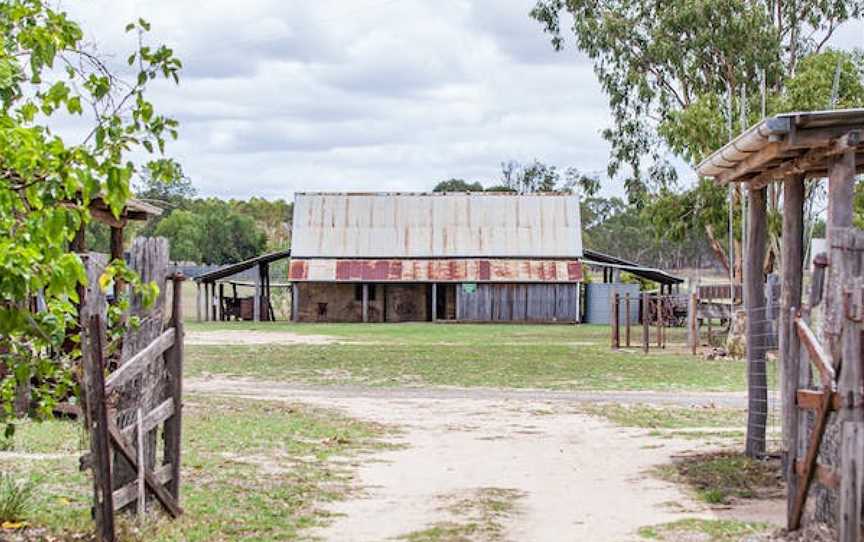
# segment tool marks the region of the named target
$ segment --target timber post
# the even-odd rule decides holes
[[[368,283],[362,283],[362,321],[367,324],[369,320],[369,312],[368,308],[369,302],[369,287]]]
[[[433,282],[431,286],[431,321],[436,323],[437,317],[437,283]]]
[[[164,437],[165,450],[163,464],[170,465],[171,477],[166,488],[179,504],[181,452],[182,405],[182,389],[184,346],[184,326],[182,310],[182,285],[186,278],[178,272],[171,277],[173,289],[171,325],[174,329],[174,343],[165,353],[165,358],[169,383],[169,391],[174,407],[174,415],[165,422]]]
[[[292,321],[296,323],[299,321],[299,287],[297,283],[293,281],[292,286],[291,309],[291,313]]]
[[[625,343],[628,348],[631,346],[631,315],[630,294],[625,292],[625,308],[624,312],[625,316]]]
[[[690,294],[688,309],[688,329],[689,335],[688,339],[692,355],[696,355],[699,344],[697,318],[697,313],[698,301],[697,294],[695,291]]]
[[[650,299],[648,293],[642,293],[642,336],[643,352],[647,354],[650,348],[649,344],[650,340]]]
[[[202,298],[202,285],[199,281],[197,284],[196,305],[196,321],[200,323],[202,320],[201,312]]]
[[[748,208],[748,231],[746,247],[747,257],[744,272],[744,292],[746,317],[748,404],[748,416],[745,452],[748,457],[758,458],[764,455],[766,449],[767,395],[767,369],[765,357],[765,300],[763,269],[766,249],[767,228],[766,189],[762,188],[751,189]]]

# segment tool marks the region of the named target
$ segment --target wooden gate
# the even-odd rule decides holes
[[[183,338],[181,274],[167,277],[168,245],[164,239],[138,239],[133,246],[131,264],[144,281],[155,280],[161,289],[155,305],[146,309],[134,295],[129,312],[140,319],[140,325],[124,335],[118,361],[106,355],[105,318],[106,298],[93,280],[100,274],[99,265],[104,266],[104,259],[88,258],[88,276],[91,280],[81,312],[86,321],[83,337],[83,392],[85,417],[90,438],[90,453],[82,457],[82,468],[93,469],[95,516],[98,538],[104,542],[114,541],[114,512],[120,510],[128,510],[143,514],[149,502],[157,501],[172,518],[182,514],[179,502],[181,448]],[[171,310],[167,325],[164,310],[166,286],[172,284]],[[162,434],[161,454],[157,435]],[[116,361],[118,368],[108,372]]]
[[[809,304],[793,316],[795,337],[801,344],[801,364],[788,377],[797,383],[797,420],[786,429],[792,432],[790,441],[797,443],[789,452],[790,469],[788,526],[791,531],[800,527],[808,498],[813,499],[813,481],[820,485],[816,500],[815,513],[818,519],[838,525],[842,542],[861,541],[861,513],[864,476],[864,396],[864,368],[862,364],[862,331],[864,327],[864,232],[851,228],[834,228],[831,232],[832,243],[830,257],[817,258]],[[822,330],[823,339],[819,341],[811,315],[816,307],[823,307]]]

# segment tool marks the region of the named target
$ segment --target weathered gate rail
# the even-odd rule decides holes
[[[166,280],[167,244],[164,240],[146,239],[136,243],[133,249],[133,266],[145,280],[156,279],[162,292],[154,307],[145,308],[133,298],[132,311],[142,318],[140,328],[126,333],[122,347],[123,354],[118,369],[104,377],[109,364],[105,352],[105,323],[104,298],[96,291],[88,292],[86,313],[88,320],[83,339],[83,401],[91,448],[90,453],[81,458],[81,467],[93,470],[95,517],[99,541],[114,542],[114,513],[119,510],[130,510],[143,514],[149,501],[155,499],[171,517],[178,517],[182,512],[179,502],[181,451],[183,339],[182,300],[183,275],[175,274]],[[171,318],[165,327],[162,308],[166,282],[172,283]],[[158,455],[157,434],[163,436],[163,453]]]

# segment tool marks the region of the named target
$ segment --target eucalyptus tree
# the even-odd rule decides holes
[[[592,60],[597,77],[609,100],[613,124],[601,134],[610,144],[609,177],[622,178],[631,201],[650,207],[655,219],[679,225],[661,231],[705,230],[722,260],[731,259],[724,255],[728,217],[722,210],[727,204],[724,189],[703,183],[692,190],[683,191],[676,186],[677,174],[669,155],[674,155],[693,166],[727,141],[733,131],[757,121],[762,112],[762,88],[766,94],[764,106],[767,114],[794,110],[823,109],[830,104],[835,70],[839,67],[841,76],[835,104],[839,107],[861,105],[861,64],[858,54],[827,50],[829,39],[843,23],[862,15],[863,0],[685,0],[672,2],[661,0],[538,0],[531,14],[551,36],[552,46],[559,50],[567,44],[566,26],[571,26],[573,43]],[[646,196],[661,193],[663,206],[650,205],[660,199]]]
[[[49,413],[56,398],[67,394],[74,385],[69,373],[80,354],[79,348],[60,348],[60,344],[80,344],[76,332],[78,287],[87,281],[80,257],[68,250],[70,241],[91,219],[88,203],[100,196],[117,216],[131,195],[130,180],[144,169],[155,179],[169,178],[177,168],[164,155],[166,141],[176,137],[177,122],[157,112],[146,91],[157,78],[177,82],[181,63],[167,46],[151,46],[146,39],[151,26],[142,19],[126,26],[132,45],[127,68],[113,71],[89,44],[79,23],[40,0],[5,0],[0,3],[0,352],[3,376],[0,382],[0,399],[8,422],[16,386],[35,377],[40,384],[32,392],[40,413]],[[101,282],[120,274],[148,297],[153,297],[155,284],[142,285],[120,261],[111,262]],[[74,136],[59,128],[73,123],[84,127],[82,136]],[[31,311],[31,302],[38,294],[44,301],[43,310]],[[128,82],[120,72],[130,73]]]

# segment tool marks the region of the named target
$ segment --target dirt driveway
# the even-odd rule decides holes
[[[715,513],[690,499],[680,488],[646,474],[652,467],[669,462],[671,456],[697,448],[694,442],[652,438],[643,430],[623,429],[579,412],[574,404],[558,399],[543,400],[542,393],[526,394],[472,395],[419,390],[415,397],[405,390],[388,395],[387,389],[369,393],[295,387],[288,384],[238,379],[192,379],[185,383],[187,391],[306,403],[338,409],[360,419],[396,425],[404,430],[393,441],[404,446],[357,460],[358,497],[334,504],[331,509],[337,516],[330,526],[313,534],[330,541],[379,541],[396,539],[429,529],[440,533],[471,521],[486,529],[481,540],[544,541],[635,541],[638,527],[689,517],[717,517]],[[489,494],[499,496],[491,505],[500,513],[471,509],[472,503],[484,501]]]

